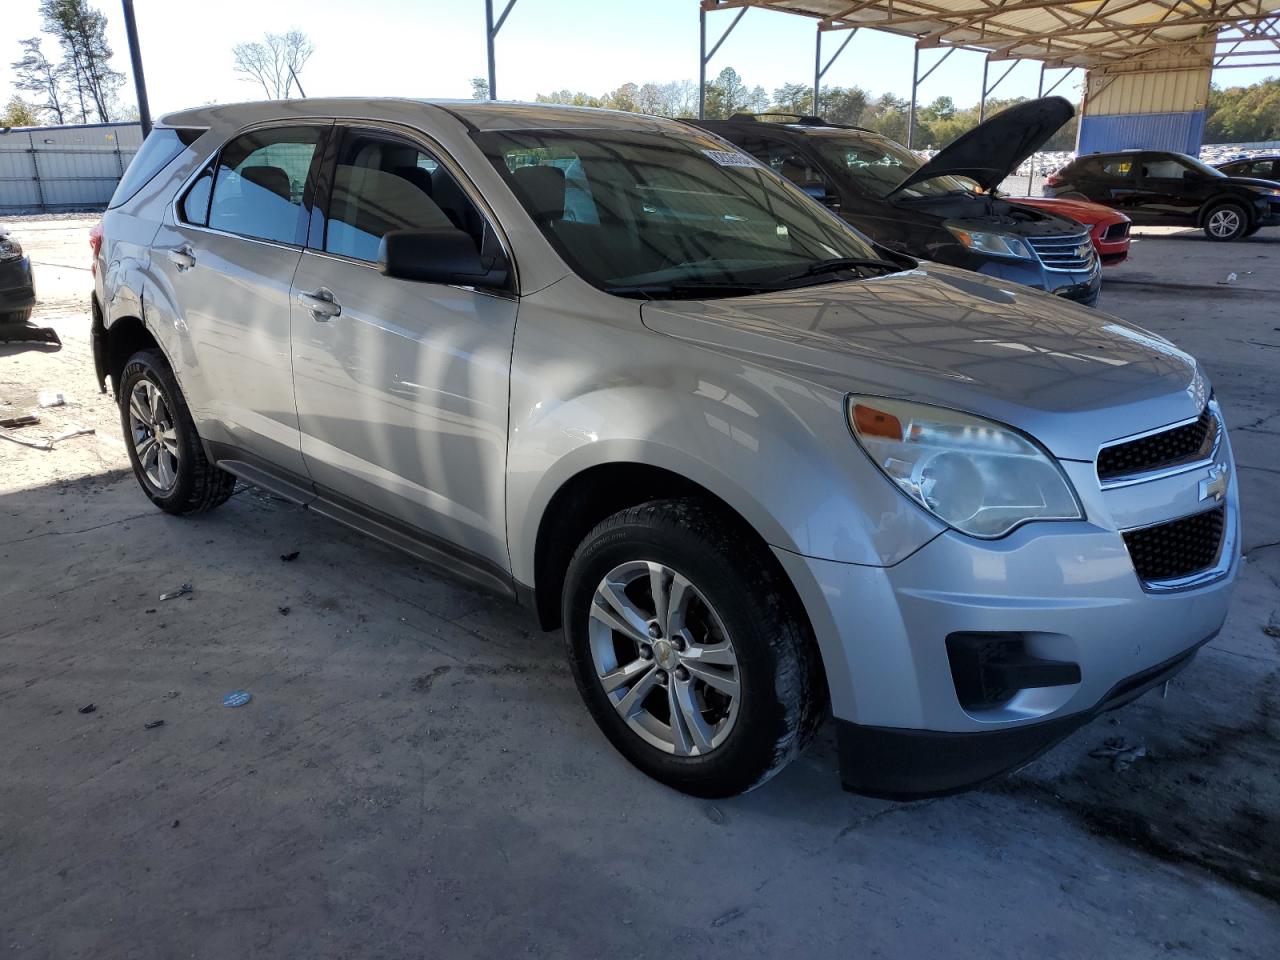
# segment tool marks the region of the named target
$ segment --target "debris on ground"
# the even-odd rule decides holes
[[[1272,623],[1268,623],[1261,628],[1264,634],[1270,637],[1280,639],[1280,624]]]
[[[176,598],[193,593],[193,586],[189,583],[184,583],[176,590],[160,594],[159,600],[163,601]]]
[[[68,402],[65,394],[55,391],[43,391],[38,394],[37,403],[40,408],[47,408],[63,406]]]
[[[161,718],[156,720],[150,721],[144,724],[144,729],[154,729],[164,725],[165,721]]]
[[[6,432],[0,432],[0,438],[6,439],[18,444],[36,449],[48,451],[53,449],[54,445],[64,440],[83,435],[95,434],[95,428],[74,427],[48,439],[28,439]]]
[[[171,828],[177,828],[180,824],[181,821],[178,819],[172,820]]]
[[[1093,758],[1110,760],[1113,772],[1123,772],[1126,768],[1137,760],[1146,757],[1149,753],[1144,745],[1131,746],[1121,738],[1117,737],[1106,740],[1103,746],[1091,751],[1089,756]]]
[[[291,611],[291,607],[286,605],[278,607],[278,611],[280,615],[288,616]]]
[[[279,556],[282,562],[294,562],[300,555],[300,551],[296,550]]]
[[[93,714],[97,709],[95,703],[90,703],[78,709],[78,713],[83,714]]]
[[[1239,278],[1236,272],[1230,272],[1224,280],[1219,280],[1217,284],[1224,285],[1233,283]]]
[[[11,429],[38,424],[40,422],[39,417],[33,415],[23,415],[15,417],[0,419],[0,428]]]
[[[222,698],[222,704],[224,707],[235,708],[240,707],[250,702],[252,695],[247,691],[239,690],[228,694]]]

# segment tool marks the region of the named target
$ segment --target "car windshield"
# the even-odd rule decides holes
[[[754,160],[708,135],[666,130],[529,130],[477,132],[473,136],[544,234],[575,272],[597,287],[623,296],[724,296],[837,279],[840,266],[882,274],[902,267],[884,263],[879,252],[863,237]]]
[[[838,170],[847,170],[855,186],[866,194],[878,198],[884,198],[899,184],[923,165],[923,161],[907,148],[887,138],[862,138],[845,133],[815,133],[813,141],[821,155]],[[939,176],[914,184],[896,195],[907,199],[939,197],[972,192],[973,181],[952,176]]]

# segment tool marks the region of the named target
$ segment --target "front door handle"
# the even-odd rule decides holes
[[[341,314],[341,306],[336,301],[332,292],[325,288],[312,292],[298,292],[295,297],[299,303],[311,311],[313,320],[320,322],[326,321]]]
[[[196,260],[194,253],[190,245],[184,245],[174,249],[170,249],[167,253],[168,258],[177,268],[180,273],[195,266]]]

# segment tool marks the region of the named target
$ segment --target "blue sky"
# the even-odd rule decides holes
[[[135,0],[153,114],[197,104],[253,99],[257,88],[232,73],[232,44],[297,26],[310,34],[318,50],[301,76],[308,95],[381,95],[469,97],[471,77],[485,74],[484,0],[222,0],[200,8],[170,0]],[[698,1],[684,0],[518,0],[498,39],[498,91],[504,99],[531,99],[538,93],[564,88],[602,93],[628,81],[696,79],[698,68]],[[707,67],[710,76],[731,65],[749,82],[770,91],[787,81],[812,82],[814,26],[808,19],[753,8]],[[825,78],[833,85],[857,85],[876,93],[909,94],[913,43],[903,37],[861,31]],[[962,106],[978,101],[983,58],[959,50],[921,87],[922,102],[947,94]],[[18,40],[39,33],[38,0],[2,0],[5,10],[0,31],[0,103],[12,93],[8,63],[19,57]],[[128,74],[128,59],[119,2],[102,0],[118,68]],[[1029,61],[1016,68],[995,95],[1034,95],[1039,66]],[[1215,78],[1226,86],[1247,83],[1266,76],[1266,71],[1230,70]],[[732,12],[718,12],[707,18],[713,40],[733,20]],[[1078,99],[1078,73],[1057,91]],[[931,63],[937,51],[924,51],[921,63]],[[121,99],[133,102],[132,86],[125,87]],[[46,40],[46,55],[55,57],[54,45]],[[829,36],[824,45],[831,51],[838,41]]]

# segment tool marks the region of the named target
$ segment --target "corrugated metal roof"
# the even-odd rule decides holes
[[[921,47],[959,46],[989,52],[992,59],[1037,59],[1055,66],[1095,66],[1123,62],[1157,52],[1168,55],[1186,47],[1188,60],[1203,62],[1203,42],[1223,36],[1237,46],[1229,55],[1253,67],[1280,63],[1280,0],[701,0],[705,10],[751,6],[811,17],[826,31],[865,27],[915,37]]]

